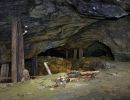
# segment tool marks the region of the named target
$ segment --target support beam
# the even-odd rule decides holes
[[[12,64],[11,68],[12,66],[11,72],[12,82],[16,82],[21,81],[24,68],[24,53],[23,40],[22,27],[21,29],[22,25],[21,27],[21,21],[19,17],[13,17],[12,22],[12,39],[11,37],[12,41]]]
[[[20,18],[18,18],[18,27],[17,25],[18,29],[18,81],[21,81],[23,74],[23,70],[25,69],[24,66],[25,66],[24,63],[24,43],[23,38],[22,27]]]
[[[79,58],[82,58],[83,56],[83,48],[79,48]]]
[[[77,59],[77,49],[74,49],[74,53],[73,58],[76,59]]]
[[[32,58],[32,72],[33,76],[36,76],[37,74],[37,70],[38,66],[37,61],[37,56],[36,56]]]
[[[17,26],[17,18],[16,17],[12,19],[12,35],[11,40],[12,38],[11,42],[12,40],[11,48],[12,46],[12,53],[11,51],[12,55],[12,59],[11,57],[12,63],[11,62],[12,66],[11,64],[12,69],[11,67],[11,72],[12,82],[17,82],[18,81],[17,78],[17,67],[18,63],[17,59],[18,61],[17,54],[18,51],[17,50],[17,45],[18,39],[17,41],[18,34],[17,29],[18,31]]]
[[[9,64],[2,64],[1,68],[0,81],[1,82],[7,82],[8,76],[9,78]]]
[[[67,49],[66,52],[66,59],[68,59],[69,53]]]

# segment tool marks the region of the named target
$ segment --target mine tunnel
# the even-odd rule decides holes
[[[45,56],[45,57],[49,56],[54,57],[67,58],[73,58],[73,54],[74,50],[73,48],[71,49],[66,49],[62,47],[56,47],[58,48],[53,48],[46,50],[48,51],[42,52],[37,56]]]
[[[65,58],[65,50],[62,50],[58,48],[53,48],[51,49],[50,49],[46,51],[39,54],[39,56],[47,56],[58,57]]]
[[[97,42],[94,42],[91,44],[86,48],[82,48],[83,55],[81,56],[84,57],[107,57],[112,60],[114,60],[114,56],[111,50],[111,48],[104,44],[100,42],[96,41]],[[74,58],[74,55],[77,59],[81,58],[79,57],[80,53],[80,48],[73,48],[66,50],[68,49],[64,49],[61,47],[56,47],[58,48],[53,48],[39,54],[39,56],[49,56],[54,57],[69,58]]]
[[[112,53],[111,48],[110,48],[106,45],[100,42],[96,41],[97,42],[94,42],[87,47],[85,48],[75,48],[67,49],[63,47],[59,47],[48,49],[47,51],[43,52],[42,51],[39,55],[32,57],[34,58],[28,59],[26,59],[25,62],[25,68],[29,70],[29,72],[33,79],[33,76],[41,75],[42,73],[42,75],[47,74],[46,69],[45,70],[44,66],[43,64],[41,68],[41,64],[39,64],[39,58],[43,62],[45,61],[47,57],[51,57],[53,60],[53,58],[56,59],[67,59],[65,60],[72,59],[77,59],[77,60],[83,57],[104,57],[108,58],[112,60],[114,60],[114,55]],[[11,67],[8,68],[8,65],[3,65],[6,71],[4,72],[2,72],[3,70],[1,70],[1,75],[2,77],[2,74],[7,74],[8,72],[8,75],[3,75],[5,76],[11,76]],[[4,80],[0,81],[2,82],[11,82],[10,80],[6,79]],[[1,68],[2,69],[2,65]]]
[[[85,49],[84,56],[87,57],[102,57],[102,56],[110,58],[112,60],[114,60],[114,55],[112,53],[111,49],[107,46],[104,44],[100,42],[96,42],[92,43],[92,44],[88,46],[89,47]]]
[[[36,64],[37,62],[36,60],[38,59],[42,61],[42,62],[46,61],[47,58],[47,61],[55,63],[60,63],[59,61],[61,60],[61,64],[56,64],[58,65],[53,64],[49,66],[51,66],[55,65],[56,66],[62,66],[66,59],[67,60],[71,60],[69,61],[74,60],[81,60],[82,57],[87,58],[92,57],[104,59],[114,60],[114,55],[112,53],[111,48],[110,48],[106,45],[100,42],[96,41],[97,42],[94,42],[87,47],[85,48],[75,48],[67,49],[63,47],[59,47],[48,49],[47,51],[43,52],[40,53],[37,57],[36,59],[36,57],[32,58],[32,69],[30,65],[30,72],[32,76],[39,75],[40,73],[44,74],[48,74],[46,73],[46,69],[40,66],[44,63],[40,64]],[[49,56],[49,61],[48,59]],[[56,69],[55,67],[54,69]],[[53,70],[52,68],[51,70]]]

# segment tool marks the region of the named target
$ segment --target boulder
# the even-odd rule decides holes
[[[22,82],[29,80],[30,80],[30,78],[29,71],[26,69],[24,69],[23,72],[21,83]]]

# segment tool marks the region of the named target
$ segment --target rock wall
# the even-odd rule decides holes
[[[67,48],[86,47],[94,41],[99,41],[105,44],[110,47],[113,53],[117,54],[119,53],[125,55],[123,54],[128,54],[130,50],[129,42],[130,34],[130,20],[129,13],[130,7],[129,9],[130,2],[127,0],[83,0],[28,0],[5,0],[7,1],[1,0],[0,3],[0,45],[0,63],[10,62],[10,53],[11,47],[10,49],[11,39],[11,20],[13,16],[20,16],[22,20],[23,29],[23,33],[25,29],[24,25],[29,27],[26,30],[29,32],[24,35],[25,55],[26,59],[34,56],[49,49],[61,46],[67,46]]]

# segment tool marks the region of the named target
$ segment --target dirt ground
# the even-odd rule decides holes
[[[50,82],[50,80],[56,78],[56,77],[64,75],[64,73],[51,76],[44,76],[44,77],[28,81],[24,83],[11,84],[0,84],[0,100],[130,100],[130,62],[110,62],[112,63],[116,66],[113,68],[108,69],[104,70],[100,70],[100,74],[99,72],[96,76],[96,78],[89,80],[83,80],[81,79],[80,81],[67,83],[68,84],[64,87],[52,88],[45,88],[43,87],[43,83],[50,84],[54,84]]]

